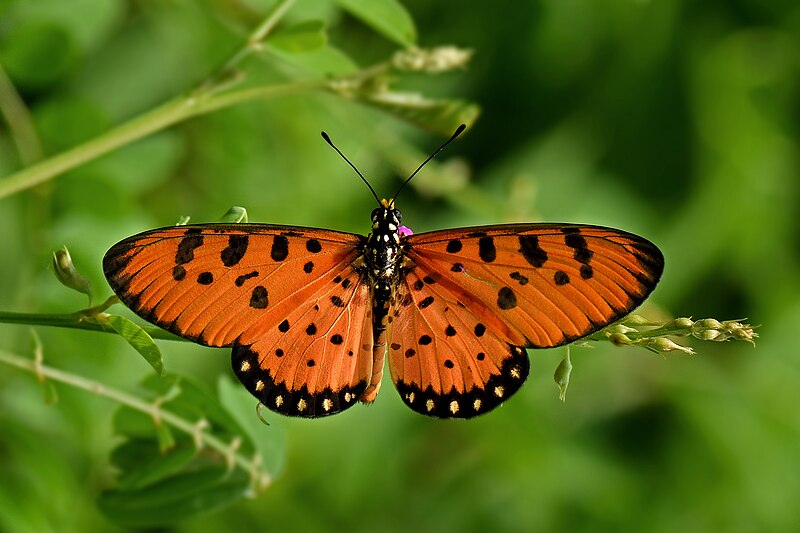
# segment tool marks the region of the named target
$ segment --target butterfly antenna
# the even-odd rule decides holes
[[[392,204],[403,189],[418,172],[430,161],[449,144],[459,136],[466,128],[465,124],[458,125],[458,127],[450,138],[445,142],[426,159],[404,182],[400,187],[392,198]]]
[[[322,130],[321,134],[324,140],[346,161],[353,169],[367,186],[380,206],[381,202],[376,193],[370,184],[353,163],[349,161],[345,155],[336,147],[326,132]]]

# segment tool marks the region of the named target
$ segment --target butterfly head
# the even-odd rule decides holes
[[[387,229],[393,232],[397,232],[402,220],[402,212],[394,207],[394,201],[383,199],[380,207],[374,209],[371,214],[372,227],[375,231],[380,228]]]

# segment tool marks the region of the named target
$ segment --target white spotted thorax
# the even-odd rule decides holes
[[[372,231],[368,239],[365,253],[366,273],[372,285],[376,300],[382,300],[387,303],[394,287],[398,281],[399,268],[402,261],[402,249],[401,238],[406,236],[400,232],[402,217],[401,211],[393,207],[393,203],[382,200],[382,206],[373,210],[371,215]]]

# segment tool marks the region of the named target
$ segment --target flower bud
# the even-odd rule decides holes
[[[559,399],[563,402],[565,401],[567,389],[569,384],[570,375],[573,367],[569,355],[569,350],[566,355],[562,360],[558,366],[554,374],[554,380],[559,389]]]
[[[397,52],[392,59],[392,66],[396,69],[402,71],[436,73],[444,72],[464,67],[469,61],[473,51],[450,46],[429,49],[420,49],[416,48]]]
[[[650,339],[644,343],[647,346],[660,352],[679,351],[692,355],[695,353],[691,348],[679,345],[669,339],[661,337]]]
[[[696,321],[693,327],[695,330],[708,329],[723,329],[723,325],[718,320],[711,318]]]
[[[689,328],[693,326],[694,322],[690,318],[684,317],[680,317],[674,319],[666,324],[665,327]]]
[[[620,333],[611,333],[608,337],[610,341],[614,344],[619,346],[632,344],[631,339],[624,334]]]
[[[68,249],[65,246],[53,253],[53,266],[56,277],[62,284],[72,289],[87,295],[91,299],[91,285],[88,279],[83,276],[78,272],[73,263]]]

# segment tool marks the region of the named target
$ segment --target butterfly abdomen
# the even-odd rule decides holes
[[[399,210],[384,206],[373,210],[371,217],[373,230],[368,239],[363,252],[366,272],[372,294],[373,361],[373,373],[370,384],[361,397],[361,401],[367,403],[374,401],[379,389],[382,377],[386,348],[386,333],[388,325],[390,304],[400,279],[400,269],[403,259],[403,250],[400,235],[398,231],[402,217]]]

